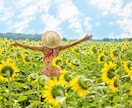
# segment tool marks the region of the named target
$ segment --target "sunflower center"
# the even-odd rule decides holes
[[[65,91],[64,87],[63,87],[60,85],[55,85],[52,89],[51,93],[52,93],[53,98],[60,97],[64,97]]]
[[[59,59],[57,60],[56,61],[56,65],[61,65],[62,61]]]
[[[67,82],[71,81],[72,77],[73,76],[69,73],[66,73],[64,76],[64,77]]]
[[[92,49],[95,54],[97,51],[96,47],[93,47]]]
[[[108,74],[108,78],[112,79],[115,75],[114,74],[114,69],[110,68],[112,69],[109,69]]]
[[[100,61],[104,61],[105,59],[104,55],[103,57],[102,55],[100,58]]]
[[[72,60],[72,64],[75,66],[79,66],[79,62],[76,60]]]
[[[2,76],[7,77],[11,77],[13,75],[13,71],[12,67],[8,66],[6,66],[1,70]]]
[[[38,76],[36,73],[31,73],[30,76],[31,80],[36,80]]]
[[[89,85],[89,83],[87,79],[82,77],[81,76],[78,80],[78,83],[82,89],[87,89]]]
[[[78,53],[79,53],[79,50],[78,49],[74,49],[75,52]]]
[[[119,54],[118,50],[114,50],[113,52],[114,56],[118,56],[118,52]]]
[[[132,63],[130,62],[128,62],[128,68],[131,69]]]
[[[108,52],[104,52],[104,53],[107,57],[109,55]]]
[[[42,75],[40,75],[38,79],[38,83],[41,85],[44,85],[45,83],[49,78],[49,77]]]
[[[30,60],[31,59],[27,56],[25,56],[25,61],[29,62]]]

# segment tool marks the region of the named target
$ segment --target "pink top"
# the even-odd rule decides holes
[[[45,75],[53,77],[51,76],[60,76],[59,68],[53,67],[52,65],[52,61],[55,56],[56,58],[57,53],[56,53],[55,49],[51,49],[47,55],[45,55],[43,60],[44,64],[43,71]]]

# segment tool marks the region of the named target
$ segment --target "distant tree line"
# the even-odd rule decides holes
[[[31,34],[17,33],[0,33],[0,38],[4,38],[16,40],[25,40],[26,39],[38,41],[42,39],[41,38],[42,34]],[[106,38],[99,40],[94,40],[93,38],[93,41],[121,41],[125,40],[132,41],[132,38],[127,38],[119,39],[115,39]],[[64,38],[63,36],[62,41],[67,41],[68,40],[65,36]]]
[[[19,40],[19,39],[23,40],[27,39],[32,40],[36,40],[36,41],[40,40],[42,35],[40,34],[30,34],[16,33],[0,33],[0,38],[7,38],[8,39]]]
[[[41,40],[42,34],[31,34],[17,33],[0,33],[0,38],[4,38],[16,40],[25,40],[26,39],[38,41]],[[62,39],[63,41],[67,41],[67,38],[63,37]]]

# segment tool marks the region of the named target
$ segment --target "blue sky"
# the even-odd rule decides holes
[[[94,39],[113,38],[122,38],[131,37],[132,39],[132,1],[130,0],[0,0],[0,32],[5,33],[7,32],[33,34],[41,34],[48,30],[54,30],[60,33],[61,36],[70,39],[78,39],[82,37],[86,34],[92,34]]]

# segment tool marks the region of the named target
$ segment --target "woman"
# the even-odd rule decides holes
[[[53,31],[49,31],[45,32],[42,36],[42,40],[43,44],[42,46],[28,45],[20,43],[16,41],[15,41],[12,43],[10,44],[16,46],[16,45],[21,47],[30,49],[38,51],[41,51],[42,52],[44,57],[43,56],[44,65],[43,70],[44,74],[51,77],[54,76],[60,76],[60,73],[58,68],[56,68],[52,67],[52,62],[53,58],[57,57],[59,53],[59,52],[63,50],[71,47],[84,41],[89,40],[92,38],[92,35],[86,35],[82,38],[76,41],[64,45],[60,44],[61,42],[61,38],[59,34],[57,32]]]

